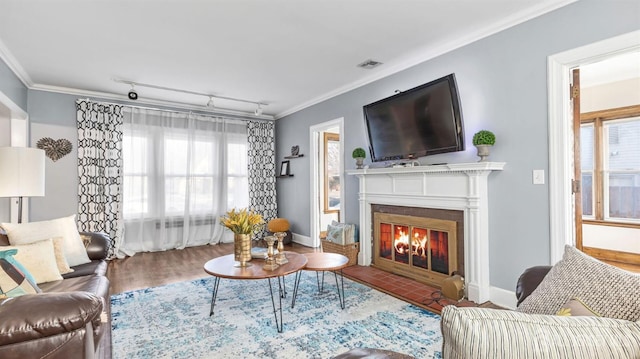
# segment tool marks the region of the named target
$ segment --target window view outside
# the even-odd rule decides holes
[[[604,161],[603,176],[605,192],[605,212],[606,219],[623,219],[640,220],[640,117],[629,119],[608,121],[604,123]]]
[[[227,174],[226,178],[222,178],[214,152],[219,148],[219,139],[211,136],[193,140],[193,155],[188,157],[189,148],[187,134],[178,132],[162,136],[125,134],[123,140],[123,182],[124,187],[123,206],[124,218],[140,217],[153,218],[158,215],[151,209],[164,207],[164,216],[184,215],[187,204],[191,214],[210,214],[211,203],[215,203],[226,183],[228,209],[234,207],[247,207],[249,202],[248,193],[247,146],[246,136],[227,135],[227,160]],[[164,199],[151,197],[148,193],[153,193],[156,186],[164,187]],[[155,201],[164,201],[164,203],[155,203]]]
[[[600,144],[602,166],[601,170],[596,168],[596,139],[597,129],[593,123],[582,125],[580,134],[581,150],[582,192],[582,202],[583,218],[625,222],[640,222],[640,116],[626,119],[603,121],[602,126],[602,144]],[[596,199],[599,193],[602,199],[602,218],[596,218]],[[596,182],[595,178],[600,174],[601,188],[596,188]]]
[[[595,163],[594,158],[595,145],[594,142],[594,126],[591,122],[590,124],[581,125],[580,137],[581,151],[580,158],[580,162],[582,174],[582,208],[583,218],[594,219],[594,196],[593,179]]]

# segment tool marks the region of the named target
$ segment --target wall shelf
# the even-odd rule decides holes
[[[290,165],[288,160],[303,157],[305,156],[302,154],[295,154],[297,155],[292,155],[286,156],[283,158],[287,161],[282,161],[280,169],[281,174],[276,176],[276,178],[291,177],[293,177],[293,174],[290,174]],[[287,174],[282,174],[282,173],[286,173]]]

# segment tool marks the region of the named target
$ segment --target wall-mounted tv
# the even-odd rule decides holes
[[[411,159],[440,153],[460,151],[464,151],[464,137],[463,122],[456,82],[454,73],[444,77],[367,105],[363,107],[365,121],[368,135],[371,157],[373,161],[381,161]]]

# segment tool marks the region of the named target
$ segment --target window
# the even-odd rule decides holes
[[[640,140],[640,106],[635,106],[624,112],[630,116],[621,116],[617,110],[599,111],[596,116],[583,116],[580,135],[581,147],[582,201],[583,220],[590,221],[624,225],[640,225]]]
[[[160,131],[126,126],[123,138],[123,214],[125,219],[142,218],[178,217],[187,213],[192,215],[216,216],[220,213],[213,213],[214,204],[226,198],[224,211],[234,207],[247,207],[249,202],[247,158],[247,134],[228,133],[223,137],[223,133],[195,133],[179,128],[164,129]],[[222,151],[226,156],[218,156]]]
[[[326,132],[324,135],[324,175],[324,213],[339,213],[340,209],[341,186],[340,179],[340,149],[339,134]]]

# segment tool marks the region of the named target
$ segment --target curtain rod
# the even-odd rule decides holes
[[[230,114],[219,112],[212,111],[208,111],[205,109],[194,108],[194,109],[185,108],[184,110],[168,109],[160,107],[143,106],[137,105],[133,105],[129,103],[123,103],[107,101],[97,100],[89,98],[84,98],[84,100],[100,103],[132,108],[161,111],[183,114],[190,114],[213,115],[220,117],[244,121],[257,121],[266,122],[275,121],[275,119],[255,118],[250,117],[237,114]]]

